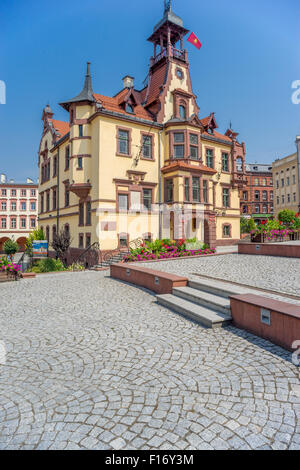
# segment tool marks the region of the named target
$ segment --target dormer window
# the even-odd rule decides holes
[[[213,128],[208,128],[208,133],[212,135],[214,134],[214,132]]]
[[[179,114],[181,119],[186,120],[186,107],[183,105],[179,105]]]
[[[125,111],[128,113],[129,113],[133,114],[134,112],[133,106],[132,105],[127,103],[125,107]]]

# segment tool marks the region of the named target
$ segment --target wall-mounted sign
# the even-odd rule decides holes
[[[48,256],[48,242],[47,240],[43,240],[37,241],[39,240],[34,240],[32,244],[33,259],[34,258],[47,258]]]

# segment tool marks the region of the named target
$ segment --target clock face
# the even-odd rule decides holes
[[[176,73],[178,78],[181,79],[183,79],[183,73],[181,69],[177,69]]]

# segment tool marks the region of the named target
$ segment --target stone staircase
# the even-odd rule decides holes
[[[158,295],[156,296],[158,303],[175,311],[195,321],[208,328],[219,328],[230,324],[232,319],[231,315],[229,295],[240,294],[242,289],[236,286],[209,279],[202,279],[198,281],[190,280],[187,287],[174,288],[172,294]]]
[[[121,262],[123,258],[126,254],[129,254],[126,252],[116,252],[116,254],[115,254],[108,259],[106,260],[104,259],[101,263],[90,268],[92,270],[97,270],[97,269],[109,267],[111,264],[115,264]]]

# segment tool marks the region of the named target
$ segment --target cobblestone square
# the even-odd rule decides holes
[[[0,339],[6,346],[6,362],[0,366],[0,449],[269,449],[300,449],[300,413],[299,368],[292,364],[290,353],[261,339],[233,327],[216,330],[207,330],[156,303],[155,296],[148,292],[109,278],[107,272],[84,272],[40,276],[35,279],[0,285]],[[214,264],[221,256],[198,261],[193,260],[192,272],[202,271],[204,265],[214,273]],[[290,287],[293,292],[297,292],[297,272],[292,270]],[[294,269],[292,262],[288,260],[289,268]]]

